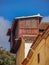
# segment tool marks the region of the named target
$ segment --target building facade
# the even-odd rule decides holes
[[[42,35],[39,35],[30,48],[29,52],[27,56],[22,63],[22,65],[49,65],[49,26],[44,32]]]
[[[35,61],[34,62],[31,61],[31,59],[29,57],[31,57],[33,53],[35,51],[34,57],[36,53],[36,51],[33,49],[32,51],[33,51],[31,54],[29,50],[29,53],[28,53],[29,55],[28,55],[29,57],[25,58],[25,42],[26,44],[28,43],[29,44],[31,43],[34,44],[33,46],[33,48],[36,47],[37,44],[35,45],[34,42],[36,40],[37,36],[42,35],[42,33],[43,33],[47,26],[49,26],[49,23],[46,23],[46,22],[44,23],[40,21],[42,20],[42,16],[38,14],[38,15],[33,15],[33,16],[26,16],[24,17],[24,16],[23,17],[18,17],[13,19],[12,27],[10,29],[8,29],[7,35],[10,36],[9,41],[10,42],[10,47],[12,48],[10,50],[11,52],[16,54],[16,65],[22,65],[22,64],[24,65],[27,64],[27,65],[30,65],[30,62],[33,63],[31,65],[36,65],[36,64],[33,64]],[[40,39],[43,39],[39,37],[38,39],[38,41],[40,41]],[[39,47],[41,46],[41,42],[40,44]],[[42,53],[43,51],[41,51]],[[38,55],[39,56],[39,54]],[[33,60],[33,58],[32,59]],[[35,60],[37,60],[35,59]],[[23,60],[25,60],[23,61]],[[38,61],[40,61],[38,60]],[[28,61],[30,61],[28,62]],[[49,32],[48,33],[49,33]],[[47,35],[47,34],[46,34]],[[43,41],[44,42],[44,41]],[[39,42],[38,42],[39,43]],[[43,44],[43,43],[42,43]],[[42,47],[43,48],[43,47]],[[30,49],[31,50],[31,49]],[[43,50],[43,49],[42,50]],[[40,59],[40,58],[39,59]],[[30,59],[30,60],[29,60]],[[40,65],[40,64],[39,65]]]
[[[14,18],[11,29],[9,29],[8,33],[6,34],[10,36],[10,40],[9,38],[11,48],[11,52],[14,52],[15,53],[18,48],[19,48],[20,44],[21,43],[18,43],[18,41],[19,39],[23,37],[23,40],[24,38],[25,42],[30,43],[32,43],[38,35],[39,33],[39,24],[42,18],[42,15],[41,17],[38,13],[38,15],[29,16],[21,17]],[[17,48],[16,47],[17,46],[19,47]],[[17,43],[19,44],[18,45],[17,44]]]

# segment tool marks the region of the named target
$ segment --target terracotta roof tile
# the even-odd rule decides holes
[[[45,29],[49,26],[49,22],[41,22],[39,25],[39,29]]]

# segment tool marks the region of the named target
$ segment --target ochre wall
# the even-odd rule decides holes
[[[22,38],[22,41],[20,47],[17,52],[16,55],[16,65],[21,65],[21,64],[24,59],[24,44],[25,42]]]
[[[49,35],[46,39],[42,39],[41,41],[34,51],[34,52],[31,59],[29,61],[26,65],[49,65]],[[40,62],[38,64],[38,54],[40,54]]]
[[[49,65],[49,35],[46,40],[46,65]]]

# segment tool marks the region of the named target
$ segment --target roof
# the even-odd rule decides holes
[[[39,29],[44,29],[44,30],[49,26],[49,22],[41,22],[39,25]]]
[[[44,17],[39,14],[36,15],[28,16],[27,16],[15,17],[15,19],[20,19],[27,18],[38,17],[42,17],[40,18]]]
[[[42,35],[39,34],[34,42],[31,47],[27,56],[22,63],[24,65],[26,65],[28,63],[32,56],[34,52],[34,51],[39,44],[39,43],[42,39],[47,37],[48,35],[49,37],[49,26],[48,26],[45,31],[44,31]]]

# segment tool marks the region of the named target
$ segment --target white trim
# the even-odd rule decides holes
[[[22,35],[23,37],[30,36],[30,37],[35,36],[36,37],[38,35],[33,35],[35,34],[31,35]]]
[[[15,17],[15,19],[19,19],[26,18],[37,17],[42,17],[40,18],[44,17],[39,14],[36,15],[28,16],[27,16]]]

